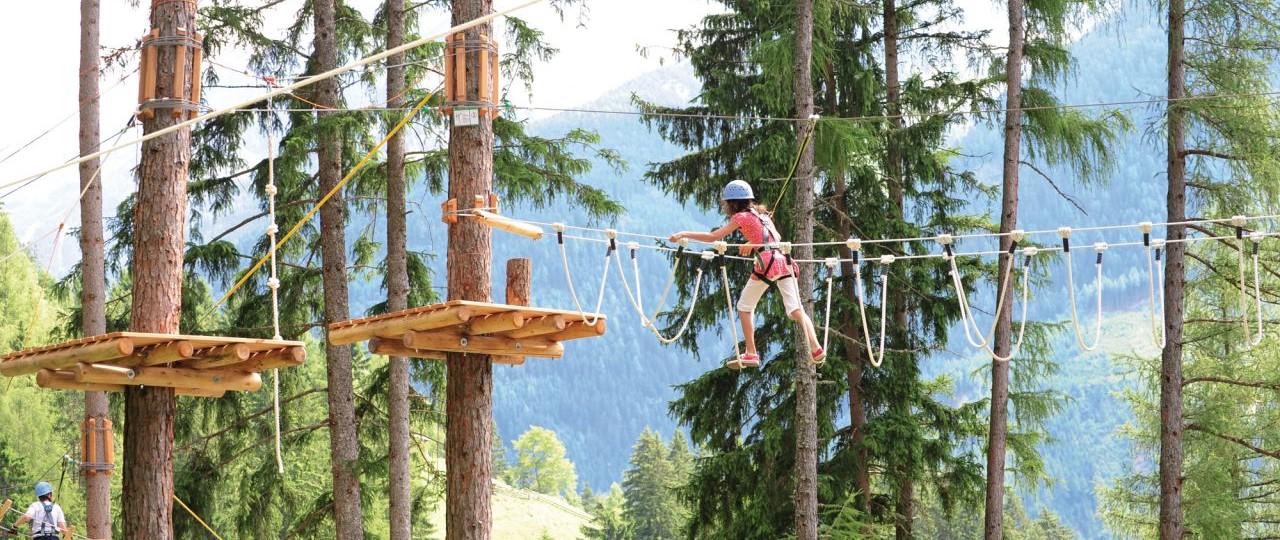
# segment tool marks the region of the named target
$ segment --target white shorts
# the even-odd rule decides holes
[[[769,286],[765,281],[751,278],[743,288],[737,306],[739,312],[753,313],[760,299]],[[793,276],[776,282],[777,287],[781,294],[785,311],[789,315],[802,308],[798,292],[797,281]]]

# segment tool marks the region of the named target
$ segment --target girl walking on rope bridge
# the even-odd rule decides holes
[[[747,244],[739,248],[740,255],[752,254],[755,261],[751,277],[743,288],[737,306],[745,338],[745,353],[725,364],[732,370],[760,366],[760,359],[754,338],[754,310],[764,292],[773,284],[781,294],[786,313],[801,326],[807,338],[813,364],[820,365],[825,359],[826,353],[819,342],[812,321],[802,307],[795,275],[799,270],[791,258],[780,250],[781,237],[764,207],[755,203],[755,197],[751,186],[744,180],[733,180],[722,189],[721,210],[731,217],[728,224],[712,232],[683,231],[674,234],[668,239],[673,242],[686,238],[702,242],[717,242],[739,229],[747,240]]]

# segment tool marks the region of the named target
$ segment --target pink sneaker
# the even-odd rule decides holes
[[[760,365],[760,357],[756,354],[742,354],[737,358],[726,363],[727,368],[735,370],[740,370],[746,368],[758,368]]]
[[[825,349],[820,347],[812,351],[811,356],[811,363],[815,366],[821,366],[825,361],[827,355]]]

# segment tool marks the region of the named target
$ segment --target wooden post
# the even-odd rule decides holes
[[[489,41],[488,36],[481,34],[479,37],[480,44],[477,48],[476,54],[479,58],[478,66],[479,70],[478,80],[479,84],[478,97],[478,101],[486,101],[489,99],[490,69],[489,57],[487,47]],[[482,116],[488,116],[490,111],[488,107],[481,106],[478,112]]]
[[[466,66],[468,62],[467,58],[465,41],[466,37],[464,33],[459,32],[454,35],[454,45],[455,47],[453,51],[454,59],[453,63],[454,67],[453,80],[455,86],[453,99],[456,101],[466,101],[468,96],[466,74],[467,70]]]

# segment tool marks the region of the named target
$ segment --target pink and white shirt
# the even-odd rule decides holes
[[[747,243],[764,245],[777,243],[781,241],[781,237],[770,217],[759,213],[753,209],[740,212],[731,216],[731,222],[735,223],[746,239]],[[792,274],[794,270],[787,263],[787,258],[780,250],[767,248],[756,248],[756,261],[752,279],[759,279],[756,275],[765,275],[770,282]]]

